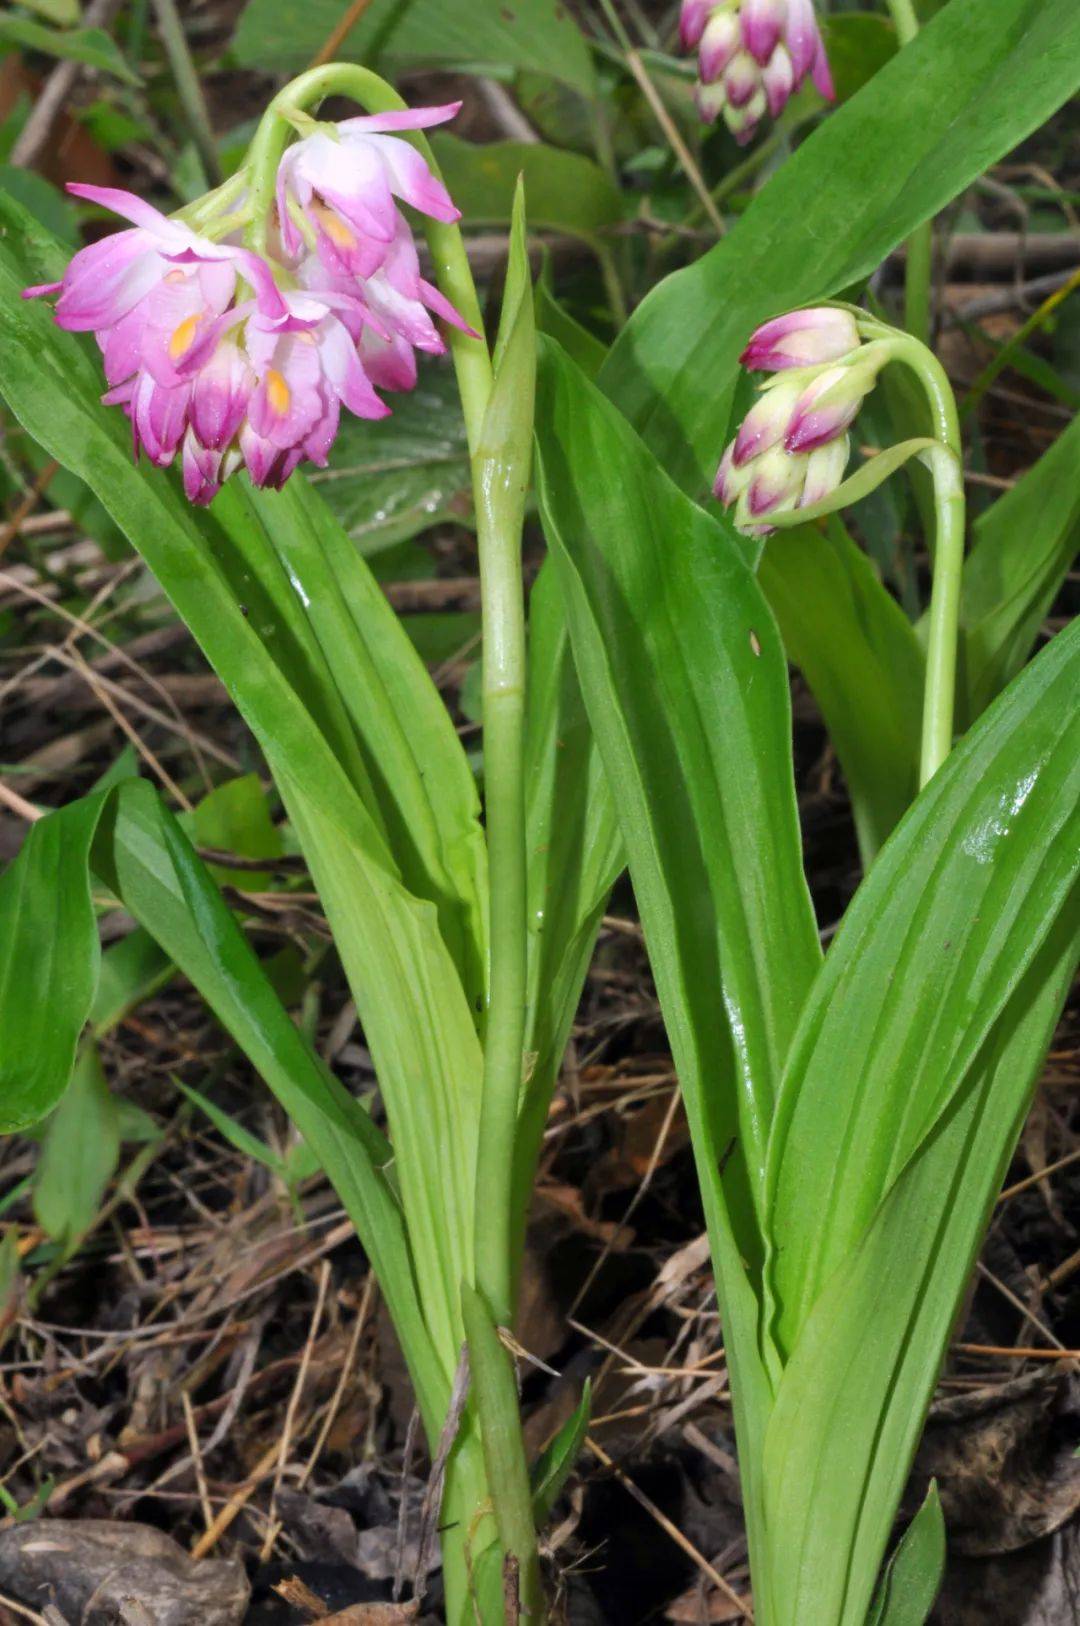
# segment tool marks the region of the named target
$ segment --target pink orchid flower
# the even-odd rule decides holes
[[[408,142],[387,132],[425,128],[446,122],[457,114],[460,102],[437,107],[403,110],[345,120],[336,126],[336,136],[323,129],[302,139],[286,151],[278,171],[277,196],[281,238],[286,254],[295,257],[303,251],[303,236],[292,212],[297,209],[307,225],[328,272],[366,278],[381,267],[397,238],[401,218],[396,199],[400,199],[432,218],[452,223],[461,217],[443,185],[432,173],[424,157]]]
[[[233,241],[215,242],[125,191],[72,184],[69,190],[122,216],[131,226],[76,253],[61,281],[24,290],[24,297],[57,294],[56,321],[67,330],[93,332],[104,357],[107,403],[121,406],[131,421],[135,449],[163,468],[180,456],[185,493],[194,503],[208,503],[228,476],[243,465],[258,486],[280,486],[304,459],[325,466],[344,407],[361,418],[377,419],[390,412],[375,389],[410,389],[417,380],[416,350],[439,355],[446,350],[436,319],[472,333],[449,302],[421,275],[416,246],[397,199],[445,222],[459,213],[419,152],[389,131],[428,127],[454,116],[458,104],[354,119],[295,143],[281,161],[278,178],[279,231],[265,223],[284,263],[262,257]]]

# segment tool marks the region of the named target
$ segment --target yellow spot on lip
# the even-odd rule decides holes
[[[323,204],[312,202],[311,209],[324,233],[336,247],[349,249],[355,246],[357,239],[348,226],[335,211]]]
[[[267,397],[272,410],[277,416],[283,416],[288,410],[291,397],[288,385],[284,377],[278,370],[272,368],[268,370],[266,379]]]
[[[168,352],[171,359],[175,361],[181,359],[191,347],[196,335],[199,319],[197,315],[191,315],[183,320],[174,331],[169,341]]]

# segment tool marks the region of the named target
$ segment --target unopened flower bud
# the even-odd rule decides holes
[[[809,452],[844,434],[856,417],[865,396],[875,383],[880,364],[875,355],[874,359],[837,364],[822,371],[808,384],[796,403],[784,439],[784,445],[790,452]]]
[[[854,317],[848,311],[831,307],[812,307],[793,311],[767,321],[755,330],[740,357],[741,364],[749,370],[777,372],[786,369],[821,365],[839,360],[859,348],[860,338]]]

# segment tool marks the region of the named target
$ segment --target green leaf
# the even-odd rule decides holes
[[[89,883],[89,867],[156,939],[165,955],[189,978],[292,1117],[336,1189],[375,1268],[403,1344],[427,1427],[439,1431],[450,1386],[444,1363],[435,1352],[419,1304],[411,1255],[397,1199],[384,1172],[393,1154],[371,1119],[318,1059],[280,1003],[252,951],[186,836],[146,782],[130,779],[111,791],[88,797],[42,819],[32,833],[63,827],[69,855],[65,869],[51,871],[54,898],[25,884],[24,875],[37,867],[39,852],[28,843],[0,881],[17,932],[29,955],[46,943],[58,961],[86,972],[52,988],[46,1011],[56,1043],[38,1059],[34,1115],[59,1098],[68,1081],[71,1054],[90,1007],[97,940]],[[24,984],[0,987],[0,1030],[7,1036],[28,1001]],[[8,1087],[3,1097],[4,1123],[18,1122],[17,1105],[26,1113],[29,1090],[24,1085],[15,1102]]]
[[[503,141],[479,144],[464,141],[448,133],[438,133],[431,139],[442,177],[468,225],[509,223],[518,176],[525,182],[530,229],[552,228],[591,240],[601,231],[624,218],[622,194],[597,163],[579,154],[536,142]]]
[[[862,1626],[949,1338],[1076,965],[1076,908],[1058,920],[956,1098],[889,1192],[868,1230],[816,1302],[780,1386],[765,1448],[770,1553],[761,1571],[769,1581],[769,1619],[777,1626],[801,1626],[809,1614],[824,1626]]]
[[[536,286],[536,318],[538,330],[555,339],[590,379],[595,378],[603,364],[607,351],[603,343],[577,321],[558,301],[542,275]]]
[[[427,365],[414,391],[394,398],[393,417],[373,423],[344,414],[328,468],[314,471],[308,478],[367,558],[442,523],[472,523],[472,503],[469,462],[463,422],[452,369]]]
[[[364,689],[343,698],[321,639],[365,610],[364,636],[382,636],[392,654],[389,607],[373,583],[367,607],[355,594],[369,589],[357,574],[325,599],[297,589],[275,547],[305,549],[303,564],[328,572],[321,548],[330,544],[363,568],[352,546],[297,476],[280,496],[249,499],[234,482],[221,494],[211,515],[193,513],[170,478],[132,465],[123,415],[101,410],[98,365],[70,335],[57,332],[47,311],[19,299],[18,289],[57,261],[57,249],[10,200],[0,200],[0,223],[12,225],[0,242],[0,384],[17,416],[35,439],[87,481],[140,551],[226,685],[263,749],[325,907],[387,1102],[403,1202],[416,1255],[424,1313],[449,1375],[461,1344],[458,1292],[471,1245],[475,1130],[482,1068],[474,1001],[441,934],[436,906],[404,885],[384,832],[383,810],[404,794],[399,784],[371,783],[352,718],[386,708]],[[438,699],[404,632],[394,624],[400,646],[397,719],[379,716],[377,728],[431,734],[426,710]],[[461,801],[446,792],[453,771],[464,786],[468,766],[448,755],[430,790],[437,819],[459,820]]]
[[[592,1397],[591,1382],[586,1378],[579,1404],[535,1463],[531,1475],[534,1520],[539,1530],[544,1528],[584,1445],[590,1421]]]
[[[5,13],[0,18],[0,42],[62,59],[78,62],[105,72],[127,84],[137,86],[142,84],[141,77],[130,68],[114,41],[102,28],[89,28],[66,30],[54,29],[28,19]]]
[[[518,67],[541,71],[570,84],[586,96],[594,91],[593,69],[586,45],[569,11],[555,0],[391,0],[374,0],[338,48],[337,59],[361,61],[388,74],[405,67]],[[304,68],[339,24],[343,12],[339,0],[248,0],[232,46],[239,64],[266,72],[297,72]]]
[[[170,980],[174,974],[174,967],[150,934],[138,927],[106,949],[101,955],[99,975],[89,1014],[89,1021],[95,1038],[100,1038],[117,1026],[126,1016]]]
[[[613,791],[653,961],[673,1038],[680,1030],[693,1062],[679,1073],[688,1097],[692,1078],[723,1078],[734,1062],[739,1076],[737,1098],[715,1105],[723,1139],[738,1136],[737,1158],[749,1172],[755,1204],[760,1200],[765,1140],[787,1045],[821,956],[802,867],[790,761],[790,712],[786,665],[773,620],[734,533],[696,508],[668,480],[626,423],[549,339],[544,341],[538,409],[539,487],[546,534],[557,563],[584,699]],[[721,988],[729,1026],[715,1022],[716,989]]]
[[[871,564],[837,518],[823,532],[812,526],[774,533],[765,544],[757,575],[777,619],[788,655],[802,669],[824,715],[849,788],[864,867],[870,862],[917,792],[924,663],[921,647],[907,618],[882,585]]]
[[[515,1187],[519,1203],[518,1227],[523,1233],[540,1139],[608,897],[626,863],[614,803],[583,703],[553,561],[546,560],[530,595],[525,776],[527,868],[527,1004],[525,1042],[527,1083],[521,1106]]]
[[[1020,669],[1029,654],[1040,627],[1080,547],[1080,483],[1075,475],[1080,454],[1080,420],[1078,416],[1036,464],[980,517],[974,528],[973,544],[965,564],[961,602],[963,690],[967,696],[967,719],[973,721]]]
[[[1080,625],[1075,624],[1044,651],[973,728],[926,787],[880,855],[849,908],[809,999],[789,1056],[769,1146],[770,1220],[774,1252],[769,1273],[777,1304],[776,1330],[782,1348],[790,1352],[825,1285],[848,1257],[898,1175],[947,1109],[1071,892],[1080,849],[1080,722],[1074,705],[1080,673]]]
[[[226,781],[212,790],[197,804],[191,818],[191,834],[198,845],[248,859],[281,857],[282,850],[281,835],[272,822],[266,797],[257,774],[249,773]],[[211,866],[218,884],[228,884],[241,891],[265,891],[272,882],[271,871],[235,870]]]
[[[119,1163],[120,1139],[117,1104],[106,1083],[96,1046],[88,1042],[81,1049],[67,1090],[47,1126],[34,1179],[34,1214],[47,1235],[69,1248],[90,1228],[99,1210],[107,1186]]]
[[[617,342],[601,375],[603,386],[629,416],[670,475],[694,495],[706,491],[723,447],[740,352],[754,326],[783,310],[831,296],[866,277],[919,223],[936,213],[1067,100],[1080,81],[1080,8],[1068,0],[950,0],[940,13],[851,100],[831,114],[774,174],[724,240],[691,266],[667,278],[643,301]]]
[[[81,245],[77,212],[71,200],[47,180],[33,171],[0,164],[0,188],[14,196],[20,203],[73,251]]]
[[[86,873],[88,803],[82,801],[38,821],[30,828],[18,857],[0,879],[0,1029],[5,1040],[0,1048],[0,1130],[11,1131],[39,1122],[59,1101],[73,1068],[80,1025],[90,1009],[97,981],[100,952]],[[74,1024],[63,1020],[68,1009],[79,1013]]]
[[[772,1351],[759,1341],[758,1262],[763,1146],[783,1057],[821,956],[801,863],[790,753],[790,708],[785,659],[772,619],[735,534],[691,504],[664,475],[632,430],[549,339],[543,343],[538,400],[539,494],[546,535],[555,558],[582,693],[613,795],[691,1129],[732,1364],[752,1551],[762,1541],[761,1486],[756,1470],[771,1393]]]
[[[867,1626],[922,1626],[930,1612],[941,1583],[946,1557],[945,1526],[936,1484],[932,1481],[918,1512],[906,1530],[889,1562],[867,1621]]]
[[[897,41],[895,28],[887,17],[866,10],[829,15],[822,19],[822,31],[838,104],[845,102],[865,85],[897,52]]]
[[[302,479],[290,482],[282,492],[251,492],[249,500],[300,604],[350,718],[371,789],[366,804],[379,821],[407,889],[437,906],[442,938],[460,974],[465,997],[474,1011],[486,992],[487,864],[475,781],[445,705],[406,632],[370,571],[317,495]]]
[[[285,1177],[285,1164],[265,1143],[198,1090],[177,1079],[173,1082],[193,1104],[208,1118],[224,1139],[244,1156],[253,1160],[281,1178]]]

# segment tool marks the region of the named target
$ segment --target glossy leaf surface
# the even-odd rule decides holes
[[[781,1348],[791,1352],[819,1295],[860,1239],[889,1190],[954,1098],[1072,891],[1080,849],[1080,722],[1074,705],[1080,676],[1080,626],[1074,624],[1039,656],[947,759],[882,852],[846,914],[803,1015],[784,1074],[769,1150],[770,1218],[774,1251],[771,1267]]]

